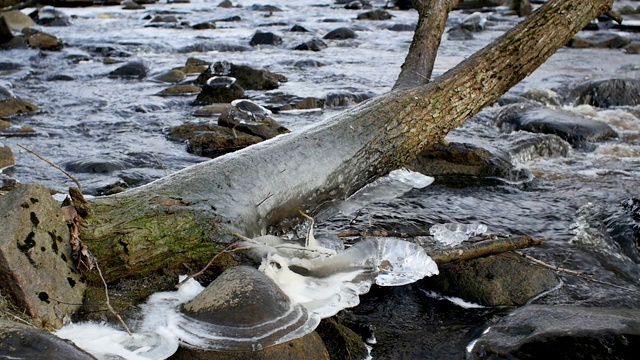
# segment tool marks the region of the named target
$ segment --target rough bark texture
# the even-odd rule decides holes
[[[363,103],[306,131],[281,136],[250,147],[238,152],[196,165],[140,188],[107,198],[93,201],[94,215],[88,219],[83,237],[103,265],[108,281],[128,276],[140,276],[164,267],[174,268],[184,262],[209,257],[216,249],[215,243],[233,241],[233,236],[228,229],[252,236],[266,232],[269,227],[295,217],[300,208],[312,214],[324,202],[351,194],[365,184],[405,163],[426,147],[443,138],[447,133],[496,100],[505,92],[533,71],[591,20],[609,9],[614,0],[596,0],[587,2],[575,0],[554,0],[544,5],[529,18],[504,35],[439,78],[423,86],[397,90]]]

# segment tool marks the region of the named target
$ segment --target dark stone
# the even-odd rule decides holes
[[[439,143],[434,144],[431,148],[418,154],[416,158],[405,166],[409,169],[432,176],[440,183],[461,185],[490,184],[503,183],[502,178],[511,181],[525,179],[530,175],[525,170],[516,170],[510,161],[509,154],[496,151],[492,152],[478,146],[464,143],[451,142],[446,145]]]
[[[371,93],[356,93],[358,94],[343,92],[339,92],[337,93],[331,93],[327,94],[324,103],[325,107],[329,108],[334,107],[339,107],[350,106],[359,103],[368,99],[375,95]]]
[[[462,28],[472,32],[481,32],[485,30],[485,24],[486,20],[482,14],[478,13],[474,13],[464,18],[459,26]]]
[[[415,31],[416,27],[416,25],[400,24],[395,24],[387,28],[389,29],[387,30],[399,32],[404,32]]]
[[[300,25],[295,25],[289,30],[292,32],[309,32],[309,30]]]
[[[278,45],[282,44],[282,38],[274,33],[268,32],[257,31],[253,36],[250,42],[250,46],[263,45]]]
[[[531,305],[518,309],[491,326],[489,331],[481,336],[468,354],[468,359],[624,359],[633,358],[640,350],[640,311],[627,309],[597,308],[587,308],[571,306],[553,306]]]
[[[458,26],[458,27],[451,28],[447,33],[447,36],[448,40],[470,40],[474,39],[474,37],[471,31],[462,27]]]
[[[310,59],[306,59],[304,60],[299,60],[294,63],[293,66],[297,68],[314,68],[322,66],[323,65],[319,62],[315,60]]]
[[[370,9],[372,7],[369,1],[363,0],[354,0],[356,1],[351,1],[349,2],[345,5],[345,9],[352,10]]]
[[[621,202],[610,208],[593,223],[602,223],[605,232],[620,248],[621,252],[637,264],[640,264],[640,199],[633,197]]]
[[[625,53],[630,54],[640,54],[640,42],[634,41],[624,47]]]
[[[311,51],[319,51],[328,47],[326,43],[320,39],[318,38],[314,38],[301,44],[295,47],[294,50]]]
[[[359,14],[357,17],[358,20],[373,20],[377,21],[382,20],[388,20],[392,18],[393,17],[390,13],[385,10],[381,9],[377,9],[371,11]]]
[[[5,44],[10,42],[14,37],[11,30],[9,26],[5,20],[4,16],[0,16],[0,44]]]
[[[400,10],[406,10],[413,9],[414,7],[413,0],[395,0],[394,2],[394,6],[398,8]]]
[[[348,28],[344,27],[340,27],[331,31],[324,36],[323,39],[340,40],[357,38],[357,34],[352,30]]]
[[[92,158],[90,159],[85,159],[73,160],[63,163],[63,167],[68,171],[78,173],[90,173],[105,174],[120,170],[128,169],[133,167],[133,164],[126,161],[107,158],[108,159],[100,159]]]
[[[46,359],[57,360],[91,360],[95,358],[83,350],[77,347],[71,342],[61,339],[47,332],[26,325],[8,321],[0,318],[0,358],[5,359],[41,359],[46,355]]]
[[[264,140],[269,139],[281,134],[289,133],[290,131],[276,121],[268,117],[264,118],[263,120],[258,122],[249,120],[247,116],[244,116],[236,110],[232,108],[224,111],[218,120],[218,125],[234,129],[255,136],[259,137]]]
[[[147,75],[147,69],[143,62],[139,61],[130,61],[109,73],[108,77],[113,78],[136,79],[144,79]]]
[[[640,80],[634,79],[609,79],[582,84],[576,90],[580,92],[576,104],[587,104],[597,107],[606,108],[616,106],[635,106],[640,105]]]
[[[228,128],[210,124],[186,124],[179,126],[171,127],[166,135],[169,140],[187,141],[187,151],[196,155],[214,158],[221,155],[241,149],[245,147],[262,141],[261,138]]]
[[[215,22],[211,21],[207,21],[209,22],[204,22],[195,24],[191,26],[192,29],[199,30],[216,29],[216,25]]]
[[[502,130],[507,132],[520,130],[537,133],[554,134],[569,142],[575,147],[586,147],[588,142],[595,142],[617,137],[617,133],[608,125],[562,109],[551,109],[540,106],[528,104],[513,104],[505,107],[501,110],[496,119],[496,123]]]
[[[70,26],[71,23],[67,15],[51,6],[45,6],[40,9],[35,11],[30,15],[33,19],[38,25],[47,26]]]
[[[204,86],[194,101],[192,105],[208,105],[216,103],[229,103],[234,100],[239,99],[244,97],[244,89],[236,83],[235,83],[228,87],[222,87]]]
[[[331,359],[352,360],[361,360],[367,358],[368,352],[360,336],[347,327],[338,323],[334,318],[328,318],[322,320],[316,330],[322,339],[330,355]]]
[[[242,18],[240,16],[234,15],[236,16],[231,16],[229,17],[216,20],[214,21],[219,22],[237,22],[242,21]]]
[[[231,8],[233,5],[231,1],[229,0],[222,0],[218,5],[218,7],[223,8]]]
[[[424,286],[446,295],[458,297],[468,301],[488,306],[522,306],[535,296],[556,286],[558,282],[553,272],[547,269],[532,265],[521,257],[510,254],[500,254],[502,255],[490,256],[439,265],[440,275],[423,279]]]
[[[255,4],[250,6],[246,9],[253,11],[268,12],[280,12],[283,11],[279,8],[275,6],[271,5],[263,5]]]
[[[558,136],[546,134],[522,133],[516,140],[510,142],[508,150],[511,155],[511,159],[521,162],[529,161],[533,159],[540,158],[560,156],[565,157],[571,153],[571,145],[567,142]]]
[[[279,87],[280,82],[286,82],[287,78],[282,75],[265,70],[254,69],[248,66],[242,65],[237,65],[223,61],[214,63],[195,80],[197,84],[204,86],[211,77],[216,76],[229,76],[236,79],[236,84],[247,90],[273,90]]]
[[[627,45],[631,42],[631,39],[622,36],[617,34],[611,33],[600,33],[598,32],[588,37],[584,37],[576,36],[570,40],[567,44],[568,47],[573,48],[607,48],[616,49],[621,48]]]

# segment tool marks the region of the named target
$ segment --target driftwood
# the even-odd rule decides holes
[[[145,186],[110,197],[91,201],[93,212],[86,220],[82,237],[103,266],[105,278],[110,281],[153,274],[161,269],[174,269],[205,264],[215,253],[236,239],[234,232],[251,237],[284,227],[302,210],[313,215],[327,202],[347,196],[373,180],[401,166],[485,107],[493,103],[506,91],[532,72],[590,21],[610,9],[614,0],[550,0],[527,19],[489,45],[437,79],[428,81],[448,10],[456,1],[426,0],[419,5],[420,20],[409,55],[393,91],[363,103],[306,131],[280,136],[237,152],[193,166]],[[429,17],[438,17],[437,25],[427,25]]]

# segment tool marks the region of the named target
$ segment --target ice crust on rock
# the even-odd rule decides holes
[[[434,238],[438,242],[445,245],[452,246],[457,245],[469,239],[470,237],[482,234],[488,230],[486,225],[475,223],[468,224],[450,223],[445,223],[443,224],[435,224],[430,229],[430,233]]]

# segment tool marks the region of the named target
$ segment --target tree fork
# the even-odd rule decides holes
[[[234,239],[233,232],[254,236],[267,232],[270,227],[292,218],[302,209],[311,214],[324,202],[347,196],[371,181],[401,166],[431,144],[442,139],[447,133],[490,104],[532,72],[590,21],[610,9],[614,0],[551,0],[514,28],[437,79],[425,85],[415,86],[399,80],[396,90],[363,103],[306,131],[280,136],[237,152],[193,166],[142,187],[113,196],[91,201],[94,214],[87,219],[83,237],[103,266],[107,282],[130,276],[137,277],[164,268],[175,269],[187,260],[204,264],[213,253]],[[406,65],[404,69],[426,73],[422,65]],[[411,52],[419,51],[413,46]]]

